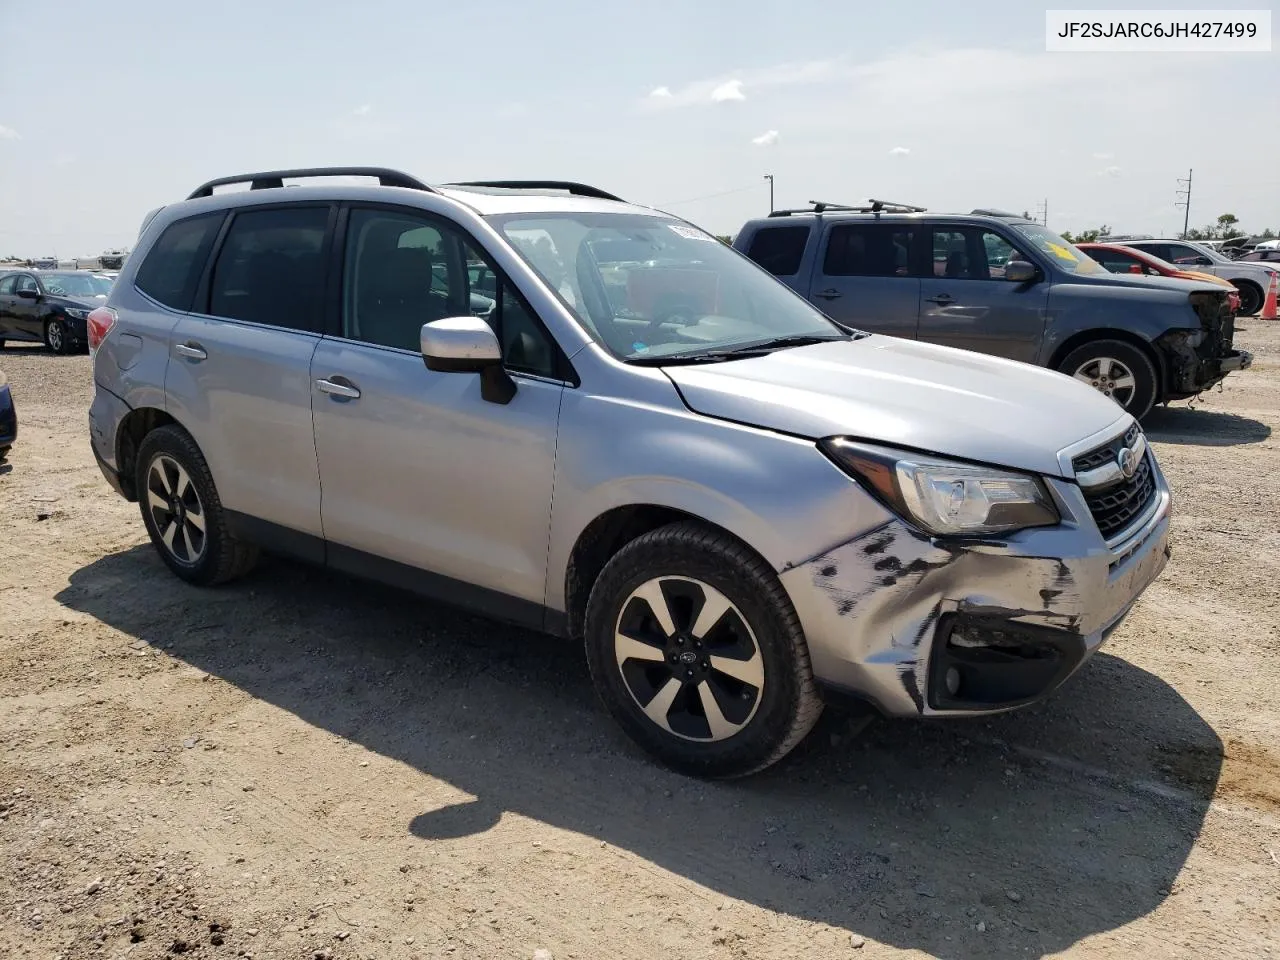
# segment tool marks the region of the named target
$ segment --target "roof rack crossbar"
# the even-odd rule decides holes
[[[568,192],[570,195],[623,202],[622,198],[596,187],[576,182],[551,180],[488,180],[480,181],[453,182],[443,186],[470,187],[482,187],[517,190],[558,190]]]
[[[306,178],[332,176],[361,176],[377,178],[380,185],[399,187],[435,192],[430,186],[407,174],[392,169],[377,167],[320,167],[258,172],[218,178],[204,183],[191,193],[187,200],[211,196],[215,187],[248,182],[251,190],[268,189],[284,187],[283,180],[287,178]]]
[[[809,201],[811,207],[799,209],[789,209],[773,211],[770,216],[775,217],[803,213],[820,214],[827,211],[838,212],[871,213],[879,214],[883,212],[898,213],[919,213],[926,212],[927,208],[920,206],[873,198],[868,200],[865,204],[855,205],[842,204],[823,201]]]

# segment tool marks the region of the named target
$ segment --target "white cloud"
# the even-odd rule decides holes
[[[752,138],[752,144],[759,146],[772,146],[778,143],[780,136],[779,131],[775,130],[770,130],[759,136]]]
[[[366,116],[370,114],[372,109],[371,104],[362,104],[352,111],[355,116]]]
[[[911,152],[910,148],[901,146],[895,146],[888,151],[890,156],[901,157],[908,156]]]
[[[65,167],[75,163],[77,159],[76,155],[68,152],[63,152],[55,156],[54,161],[55,166],[61,167]]]
[[[1114,154],[1109,152],[1096,152],[1092,154],[1094,159],[1101,161],[1105,161],[1114,159]]]
[[[1122,167],[1112,165],[1104,168],[1098,172],[1099,176],[1104,176],[1112,178],[1119,177],[1122,173]]]
[[[716,87],[711,91],[710,98],[713,102],[741,101],[746,99],[742,90],[743,82],[735,79],[726,82]]]
[[[659,86],[650,92],[649,97],[659,99],[669,99],[673,96],[669,87],[665,86]]]
[[[4,125],[0,125],[0,140],[20,140],[21,138],[17,131]]]

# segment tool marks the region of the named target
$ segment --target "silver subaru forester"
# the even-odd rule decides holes
[[[959,716],[1003,711],[1047,697],[1096,651],[1168,560],[1170,492],[1137,423],[1089,385],[1031,365],[843,328],[713,236],[682,220],[575,182],[509,181],[431,186],[384,168],[323,168],[224,177],[151,214],[106,304],[89,317],[96,391],[89,418],[93,448],[107,481],[139,508],[161,558],[184,581],[214,585],[248,573],[261,549],[398,585],[505,620],[584,641],[593,680],[606,706],[629,735],[663,762],[694,775],[725,778],[757,771],[780,759],[811,730],[826,700],[854,701],[892,716]],[[287,180],[321,176],[327,184],[285,188]]]

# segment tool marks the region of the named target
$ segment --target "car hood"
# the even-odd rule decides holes
[[[859,339],[779,350],[762,357],[697,365],[663,367],[691,409],[704,415],[814,439],[839,435],[1062,477],[1058,452],[1112,426],[1118,434],[1122,421],[1131,420],[1115,403],[1084,383],[1040,367],[967,351],[873,334]]]
[[[104,305],[106,302],[106,297],[93,297],[71,296],[60,295],[53,299],[62,304],[70,306],[92,310]]]
[[[1220,289],[1220,285],[1208,280],[1185,279],[1172,277],[1130,274],[1119,274],[1106,272],[1086,275],[1077,275],[1075,279],[1097,285],[1142,289],[1152,289],[1188,293],[1198,290],[1213,289]]]

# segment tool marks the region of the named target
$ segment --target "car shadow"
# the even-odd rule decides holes
[[[1197,836],[1219,777],[1224,747],[1212,729],[1164,681],[1116,657],[1100,654],[1047,703],[1004,717],[946,723],[878,721],[850,740],[851,721],[831,713],[793,756],[756,778],[715,784],[688,779],[652,764],[623,738],[596,702],[578,645],[479,619],[396,592],[281,561],[270,561],[245,581],[216,590],[193,589],[171,578],[149,545],[103,557],[74,573],[56,599],[323,729],[452,784],[477,800],[420,813],[403,827],[423,842],[484,833],[508,811],[604,841],[720,894],[892,944],[947,958],[1027,957],[1055,953],[1093,934],[1114,930],[1154,910],[1168,894]]]
[[[1156,442],[1183,445],[1214,446],[1231,446],[1259,442],[1270,438],[1271,427],[1254,419],[1236,414],[1188,407],[1164,407],[1152,410],[1144,420],[1143,427],[1148,437]]]

